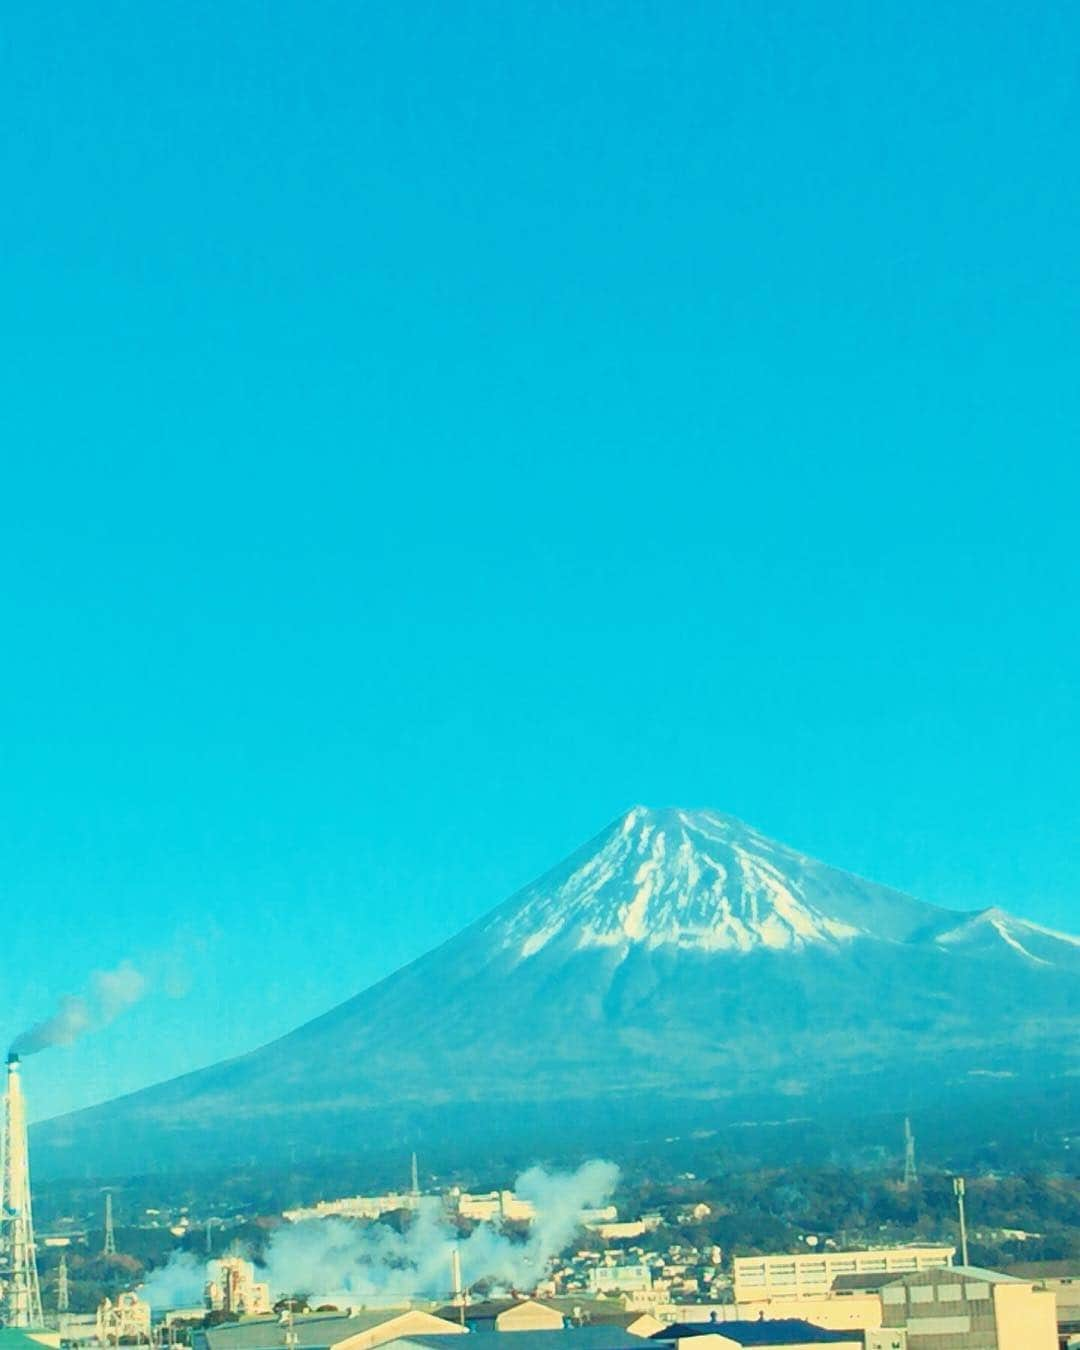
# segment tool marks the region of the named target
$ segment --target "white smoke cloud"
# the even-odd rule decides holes
[[[174,1253],[165,1266],[154,1271],[142,1288],[141,1293],[154,1309],[170,1309],[201,1306],[208,1276],[205,1263],[189,1252]]]
[[[534,1203],[537,1212],[525,1241],[515,1241],[490,1224],[482,1224],[463,1238],[449,1222],[440,1199],[426,1197],[402,1234],[382,1223],[358,1223],[339,1218],[313,1219],[281,1227],[271,1237],[258,1278],[269,1283],[272,1298],[304,1292],[322,1301],[358,1304],[407,1297],[446,1298],[450,1293],[451,1254],[456,1246],[460,1254],[463,1279],[468,1286],[484,1279],[501,1289],[531,1289],[580,1228],[583,1210],[607,1203],[618,1180],[618,1170],[614,1163],[592,1160],[571,1173],[553,1173],[537,1166],[522,1174],[514,1185],[518,1195]],[[199,1299],[207,1277],[205,1269],[188,1254],[175,1256],[161,1271],[154,1272],[143,1287],[143,1296],[156,1308],[181,1306]]]
[[[93,991],[97,1002],[99,1019],[109,1023],[124,1010],[141,999],[147,991],[147,979],[129,962],[123,962],[113,970],[97,971],[92,978]]]
[[[34,1054],[52,1046],[72,1044],[86,1032],[109,1025],[119,1014],[143,997],[148,987],[146,977],[127,960],[111,970],[96,970],[91,977],[89,993],[82,995],[65,995],[60,999],[55,1013],[19,1034],[11,1044],[11,1052],[23,1056]]]

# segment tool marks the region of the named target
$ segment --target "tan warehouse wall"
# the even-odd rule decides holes
[[[993,1291],[997,1326],[998,1350],[1058,1350],[1056,1305],[1054,1295],[1046,1291],[1037,1291],[1026,1285],[997,1285]]]

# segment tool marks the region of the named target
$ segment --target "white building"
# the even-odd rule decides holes
[[[622,1293],[650,1290],[653,1284],[651,1271],[648,1266],[641,1264],[633,1265],[598,1265],[589,1271],[589,1283],[592,1290],[599,1293],[615,1291]]]
[[[530,1222],[536,1215],[535,1206],[529,1201],[521,1199],[511,1190],[494,1191],[483,1194],[471,1194],[454,1188],[448,1194],[449,1207],[461,1217],[477,1221],[497,1223],[504,1221]]]
[[[596,1222],[585,1222],[586,1230],[596,1233],[603,1241],[612,1241],[624,1239],[631,1239],[642,1236],[648,1231],[642,1220],[629,1220],[630,1221]]]
[[[366,1196],[360,1195],[316,1202],[314,1206],[296,1208],[284,1211],[283,1216],[287,1221],[296,1222],[333,1217],[341,1217],[359,1219],[377,1219],[384,1214],[402,1210],[412,1210],[418,1206],[419,1197],[411,1193],[389,1193],[384,1195]]]
[[[735,1258],[733,1262],[734,1300],[737,1304],[794,1300],[827,1297],[831,1292],[834,1280],[839,1276],[890,1273],[902,1274],[951,1266],[956,1248],[949,1246],[911,1246],[846,1252],[818,1251],[807,1253]]]

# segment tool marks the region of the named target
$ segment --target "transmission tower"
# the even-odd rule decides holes
[[[66,1258],[66,1253],[62,1253],[59,1260],[57,1290],[57,1312],[63,1315],[69,1311],[69,1287],[68,1270]]]
[[[112,1195],[111,1191],[106,1191],[104,1206],[104,1234],[103,1255],[116,1255],[116,1247],[113,1216]]]
[[[411,1156],[411,1193],[414,1197],[418,1197],[420,1193],[417,1155],[414,1151]]]
[[[903,1189],[909,1189],[917,1183],[917,1175],[915,1153],[915,1138],[912,1131],[909,1117],[905,1117],[904,1124],[904,1164]]]
[[[4,1325],[18,1328],[41,1327],[43,1320],[32,1217],[25,1110],[20,1079],[18,1054],[10,1053],[7,1060],[7,1088],[5,1102],[0,1181],[0,1315]]]

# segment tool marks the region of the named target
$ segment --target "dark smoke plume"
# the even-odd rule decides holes
[[[97,971],[92,975],[90,991],[84,995],[67,995],[61,998],[55,1013],[19,1034],[12,1043],[10,1052],[22,1056],[31,1055],[52,1046],[72,1044],[86,1032],[107,1026],[124,1010],[141,999],[147,991],[147,980],[130,962],[124,961],[113,970]]]

